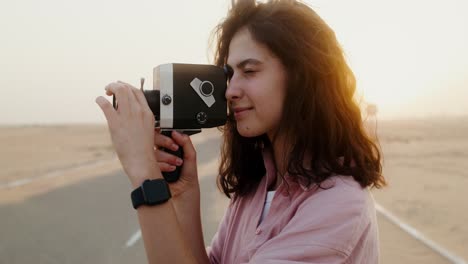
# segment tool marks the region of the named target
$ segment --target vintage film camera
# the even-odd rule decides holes
[[[213,65],[191,64],[184,64],[170,63],[159,65],[153,69],[153,90],[143,90],[143,80],[141,88],[149,105],[156,119],[155,127],[161,127],[161,133],[170,136],[172,129],[190,135],[201,132],[201,128],[209,128],[224,125],[227,118],[227,102],[225,97],[225,93],[227,88],[227,74],[225,69]],[[164,172],[163,175],[167,182],[174,182],[178,180],[183,165],[172,172]],[[178,151],[163,150],[183,158],[183,153],[181,147]],[[114,95],[113,103],[115,109],[118,103]]]

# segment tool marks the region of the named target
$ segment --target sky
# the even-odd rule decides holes
[[[95,101],[96,96],[104,95],[104,88],[108,83],[119,80],[139,86],[139,81],[142,76],[151,84],[153,67],[165,63],[212,63],[212,53],[208,45],[211,31],[225,16],[231,0],[163,1],[82,0],[78,1],[58,0],[17,0],[0,2],[0,124],[105,123],[105,118]],[[347,59],[357,78],[358,98],[378,105],[378,118],[387,119],[438,117],[468,115],[468,1],[460,0],[353,0],[311,0],[305,1],[333,28],[346,54]]]

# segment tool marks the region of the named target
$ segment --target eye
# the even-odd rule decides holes
[[[229,81],[232,77],[234,73],[233,69],[228,65],[224,65],[224,67],[223,67],[225,75],[226,75],[227,81]]]
[[[244,72],[244,74],[252,74],[256,72],[257,71],[255,71],[251,69],[245,69]]]

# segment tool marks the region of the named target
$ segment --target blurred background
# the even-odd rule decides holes
[[[0,263],[142,263],[146,261],[136,216],[131,206],[129,196],[130,187],[113,152],[104,116],[94,101],[108,83],[119,80],[138,86],[141,77],[147,79],[145,89],[151,89],[153,67],[165,63],[212,63],[211,30],[223,19],[230,4],[229,0],[177,1],[96,1],[18,0],[0,3],[0,90],[0,215]],[[373,191],[378,209],[380,229],[382,263],[465,263],[468,258],[468,203],[464,196],[468,183],[468,48],[468,2],[460,0],[405,0],[383,1],[310,0],[306,2],[333,28],[357,77],[357,97],[366,116],[366,125],[379,140],[384,156],[384,173],[390,183],[386,189]],[[227,202],[217,190],[215,182],[220,135],[214,128],[193,137],[199,156],[205,242],[209,244]]]

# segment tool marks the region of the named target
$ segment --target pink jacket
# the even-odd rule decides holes
[[[264,264],[273,263],[283,264],[294,263],[343,263],[374,264],[378,263],[379,257],[378,229],[373,198],[368,189],[362,187],[350,176],[334,176],[321,185],[330,189],[323,190],[314,185],[309,188],[287,179],[289,190],[284,182],[277,189],[268,214],[261,224],[257,226],[262,212],[268,186],[273,181],[276,174],[270,154],[266,152],[264,158],[267,172],[256,191],[244,197],[239,197],[232,199],[227,210],[213,239],[211,246],[207,250],[211,263],[229,264],[234,263],[260,263]]]

